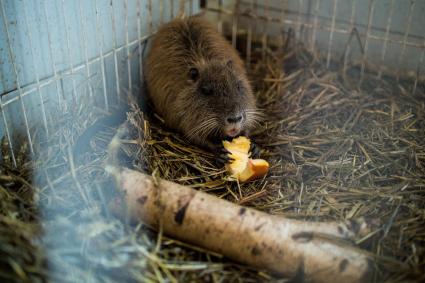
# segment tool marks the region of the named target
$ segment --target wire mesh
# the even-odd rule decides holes
[[[24,131],[32,152],[33,144],[30,129],[35,123],[41,123],[46,136],[49,131],[49,123],[53,123],[56,109],[78,108],[78,103],[87,96],[108,111],[110,107],[119,103],[124,89],[131,92],[133,86],[139,84],[142,73],[143,58],[142,50],[148,39],[159,26],[184,11],[187,15],[198,12],[199,1],[189,0],[135,0],[115,1],[97,0],[88,2],[80,0],[72,2],[61,0],[32,3],[1,0],[2,34],[0,42],[4,47],[0,53],[2,60],[0,82],[2,124],[0,128],[0,134],[8,138],[13,149],[15,131]],[[421,27],[425,26],[425,19],[421,13],[425,8],[425,1],[343,0],[305,0],[301,1],[287,0],[211,0],[202,1],[208,16],[216,19],[218,30],[231,36],[232,45],[236,46],[238,34],[244,33],[246,37],[246,62],[249,67],[254,40],[261,43],[263,57],[269,44],[283,45],[282,34],[292,29],[299,40],[304,41],[309,48],[319,50],[324,54],[327,66],[334,60],[341,58],[344,71],[349,64],[360,64],[362,78],[366,70],[372,69],[379,78],[389,74],[397,78],[406,77],[412,79],[413,91],[424,81],[423,65],[425,49],[425,36]]]
[[[222,21],[233,22],[235,18],[239,20],[239,26],[238,33],[246,33],[250,38],[247,47],[251,54],[252,41],[263,43],[271,40],[270,44],[276,44],[283,33],[290,29],[294,31],[297,38],[311,48],[321,51],[324,55],[327,66],[337,59],[343,58],[342,64],[345,70],[348,63],[360,64],[362,77],[366,69],[373,69],[380,77],[384,73],[398,78],[401,74],[413,80],[423,81],[425,76],[418,70],[419,66],[418,61],[425,47],[423,43],[424,33],[419,27],[425,25],[425,19],[421,13],[425,8],[425,2],[413,0],[409,1],[359,0],[339,0],[267,1],[241,0],[239,1],[207,1],[206,8],[211,18],[219,19],[219,26]],[[253,24],[258,26],[251,36]],[[232,29],[232,36],[237,33]]]
[[[198,14],[200,2],[196,0],[99,0],[89,1],[41,0],[36,2],[8,0],[0,0],[0,105],[0,138],[6,136],[13,163],[19,165],[19,155],[13,155],[23,140],[28,140],[31,152],[36,151],[37,137],[41,134],[47,137],[55,134],[52,125],[58,123],[61,114],[78,113],[87,103],[94,108],[108,111],[117,106],[126,93],[136,91],[142,83],[144,52],[150,38],[160,26],[183,12],[188,15]],[[246,64],[250,67],[252,54],[260,52],[262,58],[267,57],[270,46],[283,48],[286,38],[293,35],[310,49],[320,52],[321,58],[329,68],[335,68],[335,62],[345,72],[353,65],[357,66],[361,78],[371,75],[379,78],[390,75],[399,80],[410,79],[413,93],[424,84],[425,35],[423,31],[425,0],[394,1],[390,0],[211,0],[202,2],[207,15],[222,33],[226,35],[234,46],[244,49]],[[42,193],[49,190],[55,195],[55,189],[61,186],[68,191],[68,177],[82,200],[78,212],[86,213],[85,208],[95,207],[94,196],[78,173],[92,168],[86,167],[79,168],[72,159],[73,134],[63,138],[58,146],[64,148],[59,162],[66,174],[59,176],[52,168],[39,168],[34,172],[47,180],[40,189]],[[310,188],[302,182],[295,195],[294,210],[297,214],[302,212]],[[106,207],[104,191],[97,182],[90,182],[89,187],[95,187],[102,204]],[[58,233],[51,233],[57,227],[46,228],[58,241],[64,241]],[[327,202],[326,197],[320,196],[317,206],[318,216],[323,202]],[[354,205],[347,217],[351,217],[360,206]],[[326,164],[333,167],[340,160],[330,160]],[[316,200],[310,203],[312,210],[319,195],[313,195]],[[352,111],[350,120],[361,112]],[[284,164],[277,164],[283,172]],[[266,182],[259,193],[265,191]],[[23,138],[19,137],[16,133],[23,133]],[[399,203],[393,217],[397,214]],[[277,93],[281,93],[280,85]]]
[[[49,132],[49,125],[57,120],[55,116],[66,110],[79,108],[79,104],[88,102],[109,112],[110,107],[119,104],[124,91],[133,92],[133,86],[141,84],[143,57],[142,51],[148,40],[161,23],[166,22],[182,13],[189,15],[199,12],[199,0],[163,0],[159,1],[141,0],[109,1],[105,0],[85,1],[81,0],[73,1],[56,0],[58,1],[18,2],[11,0],[0,1],[2,35],[0,37],[1,50],[0,55],[0,109],[1,115],[0,136],[8,138],[11,154],[14,161],[13,146],[20,140],[15,134],[24,132],[33,153],[33,140],[30,128],[42,126],[45,137]]]

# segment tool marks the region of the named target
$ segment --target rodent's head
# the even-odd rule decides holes
[[[190,137],[196,137],[198,139],[213,139],[220,140],[237,136],[249,130],[257,120],[258,113],[251,87],[243,70],[231,60],[223,61],[215,61],[205,62],[188,67],[187,72],[187,87],[184,98],[186,106],[184,118],[192,120],[185,120],[186,129],[186,133]]]

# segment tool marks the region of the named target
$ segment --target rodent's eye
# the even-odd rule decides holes
[[[189,76],[191,80],[196,81],[199,77],[199,73],[198,69],[194,68],[190,68],[189,72]]]

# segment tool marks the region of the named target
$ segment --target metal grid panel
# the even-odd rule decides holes
[[[250,55],[253,41],[262,42],[263,46],[268,43],[281,44],[282,33],[286,33],[289,28],[293,30],[297,38],[302,41],[311,49],[320,51],[328,66],[334,61],[341,62],[345,69],[349,63],[359,65],[363,76],[366,69],[372,70],[379,78],[384,74],[393,76],[398,79],[402,76],[412,79],[415,88],[418,83],[425,81],[425,71],[423,67],[425,47],[425,33],[423,28],[425,24],[425,0],[408,0],[404,1],[388,0],[238,0],[209,0],[206,5],[210,17],[218,21],[221,26],[228,24],[228,29],[224,28],[224,32],[232,35],[234,42],[236,33],[245,33],[248,39],[247,48]],[[238,32],[234,31],[231,27],[234,22],[238,22]]]
[[[82,0],[28,1],[0,0],[0,94],[0,110],[1,116],[0,135],[9,138],[12,150],[14,131],[24,132],[33,151],[30,127],[36,124],[43,128],[43,132],[46,136],[56,116],[66,110],[90,101],[95,105],[102,105],[106,109],[119,103],[122,90],[132,90],[133,85],[139,84],[142,71],[142,49],[150,35],[163,23],[176,16],[181,10],[190,15],[198,11],[199,0],[126,0],[120,1],[100,0],[86,1]],[[333,60],[341,60],[344,70],[350,64],[356,63],[360,66],[362,77],[366,69],[373,69],[378,77],[389,74],[398,79],[402,76],[411,78],[413,82],[413,93],[424,80],[425,34],[423,28],[425,24],[425,1],[421,0],[266,0],[210,0],[205,2],[209,16],[216,20],[219,31],[232,35],[232,44],[236,46],[236,36],[241,32],[246,34],[247,64],[252,51],[252,41],[261,42],[263,56],[269,43],[280,45],[283,41],[281,34],[290,28],[309,48],[319,50],[329,66]]]
[[[91,103],[95,106],[105,108],[118,104],[123,91],[132,91],[133,85],[139,85],[142,72],[142,50],[147,40],[155,31],[160,24],[174,18],[181,12],[189,15],[199,11],[199,0],[125,0],[121,1],[99,0],[88,1],[82,0],[28,1],[0,0],[0,120],[0,137],[6,136],[10,142],[10,151],[18,141],[15,137],[15,133],[24,133],[33,153],[33,139],[30,128],[36,125],[43,128],[42,133],[46,137],[57,116],[67,110],[78,109],[80,103]]]

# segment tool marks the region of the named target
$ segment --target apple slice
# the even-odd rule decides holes
[[[245,182],[257,179],[262,177],[266,174],[267,174],[269,167],[269,165],[267,161],[262,159],[250,159],[248,160],[248,164],[245,169],[245,170],[240,173],[238,178],[241,182]]]
[[[269,166],[268,162],[262,159],[251,159],[249,151],[250,147],[250,141],[247,137],[240,136],[240,137],[233,139],[232,142],[227,141],[223,141],[223,145],[230,153],[230,157],[234,160],[226,165],[226,168],[233,177],[237,178],[240,182],[244,182],[253,180],[262,177],[268,172]]]

